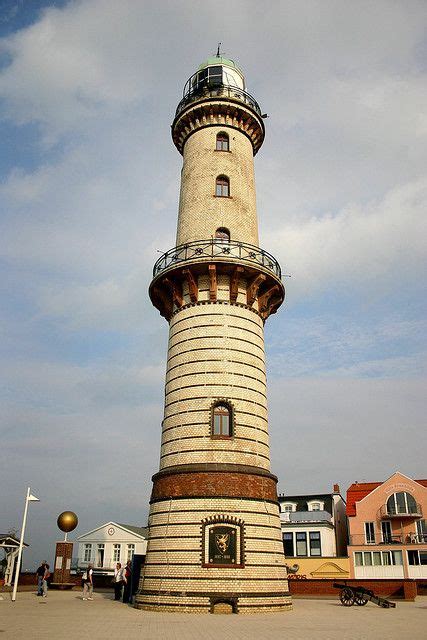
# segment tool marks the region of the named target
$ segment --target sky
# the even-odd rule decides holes
[[[34,569],[42,558],[53,561],[57,514],[70,508],[79,516],[78,536],[109,520],[145,526],[152,476],[158,469],[168,326],[149,302],[147,291],[155,259],[174,246],[182,159],[171,141],[170,126],[186,80],[222,41],[222,51],[242,66],[249,91],[267,114],[265,143],[255,159],[260,245],[281,262],[287,292],[286,303],[266,324],[272,471],[279,477],[278,491],[289,494],[328,492],[339,482],[343,495],[352,481],[382,481],[398,470],[413,478],[426,478],[426,377],[425,300],[427,160],[427,4],[421,0],[327,1],[229,0],[225,13],[212,3],[189,0],[0,0],[0,221],[1,305],[0,530],[20,529],[27,486],[41,501],[30,505],[23,568]]]

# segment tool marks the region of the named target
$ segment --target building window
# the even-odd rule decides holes
[[[215,239],[226,241],[230,241],[230,231],[223,227],[221,227],[215,230]]]
[[[294,550],[293,533],[283,533],[283,538],[284,552],[285,556],[289,557],[293,557],[294,555]]]
[[[366,543],[370,544],[375,543],[375,535],[374,522],[365,522],[365,535]]]
[[[406,492],[398,492],[393,494],[388,498],[387,503],[387,514],[391,515],[408,514],[418,514],[418,506],[413,496]]]
[[[216,139],[216,150],[219,151],[229,151],[229,137],[225,132],[221,132],[217,134]]]
[[[307,534],[304,532],[297,532],[296,535],[296,555],[299,556],[307,556]]]
[[[127,561],[132,561],[133,557],[135,553],[135,544],[128,544],[127,547]]]
[[[227,177],[222,175],[223,176],[218,176],[216,180],[216,188],[215,195],[219,197],[229,197],[230,193],[230,189],[229,180]]]
[[[92,545],[90,544],[85,544],[84,547],[84,560],[85,562],[89,562],[91,561],[92,551]]]
[[[219,403],[214,405],[212,413],[212,436],[231,437],[232,433],[231,424],[231,419],[232,417],[230,408],[227,404]]]
[[[310,556],[321,556],[321,545],[320,532],[309,532],[310,552]]]
[[[407,550],[408,556],[408,564],[413,566],[426,565],[427,565],[427,551],[411,550]]]
[[[113,562],[120,562],[121,550],[121,545],[119,544],[114,544],[113,547]]]
[[[389,521],[382,521],[381,524],[382,541],[385,543],[391,543],[392,541],[392,533],[391,522]]]
[[[419,543],[423,543],[427,542],[427,529],[426,520],[424,519],[416,522],[416,542]]]
[[[402,551],[398,551],[370,552],[354,552],[354,562],[355,566],[389,566],[393,565],[395,566],[402,565]]]
[[[98,543],[97,556],[97,565],[98,567],[102,567],[105,565],[104,564],[105,544],[101,543],[99,545]]]
[[[307,507],[308,511],[319,511],[324,510],[324,502],[317,500],[313,500],[315,501],[308,501],[307,503]]]

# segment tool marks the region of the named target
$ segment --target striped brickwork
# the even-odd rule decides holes
[[[280,611],[291,607],[283,549],[276,487],[277,479],[270,471],[264,340],[264,322],[281,304],[285,295],[279,272],[259,259],[253,156],[262,144],[265,126],[257,112],[233,99],[203,99],[180,112],[172,126],[173,139],[183,158],[176,245],[180,247],[173,259],[155,271],[150,290],[150,298],[170,325],[159,472],[154,476],[149,519],[149,536],[145,566],[136,600],[136,607],[167,611],[217,612],[231,609],[236,612]],[[214,238],[217,228],[227,228],[232,243],[244,243],[254,249],[253,261],[247,252],[244,259],[234,253],[227,258],[227,240],[211,256],[193,251],[186,257],[185,246]],[[231,434],[218,436],[211,428],[215,403],[227,405],[231,414]],[[227,558],[216,551],[214,541],[224,533],[231,541]],[[215,182],[219,175],[229,179],[229,196],[216,196]],[[221,131],[229,135],[229,151],[216,151],[216,137]]]

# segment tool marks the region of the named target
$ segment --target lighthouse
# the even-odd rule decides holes
[[[264,324],[285,299],[280,267],[276,259],[259,245],[253,158],[264,141],[264,119],[257,101],[247,92],[245,78],[238,64],[218,54],[202,64],[186,83],[172,125],[172,140],[183,158],[176,244],[155,262],[149,293],[153,304],[170,325],[159,472],[154,475],[148,526],[148,544],[145,564],[135,604],[138,608],[163,611],[250,613],[291,609],[277,500],[277,478],[271,473],[266,390]]]

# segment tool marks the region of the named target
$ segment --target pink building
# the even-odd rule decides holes
[[[354,483],[347,491],[347,512],[349,528],[349,541],[348,552],[350,560],[350,578],[373,578],[404,578],[427,579],[427,529],[424,517],[427,512],[427,480],[414,480],[397,472],[384,482],[364,483]]]

